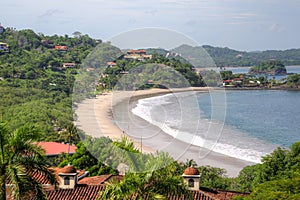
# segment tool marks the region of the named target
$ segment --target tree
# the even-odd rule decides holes
[[[103,174],[117,174],[117,170],[113,169],[99,161],[98,159],[94,157],[82,142],[80,142],[75,146],[77,147],[76,152],[72,156],[68,156],[64,161],[59,164],[59,168],[67,165],[70,164],[73,166],[78,169],[85,169],[83,170],[89,171],[89,176],[95,176]]]
[[[49,180],[51,184],[56,185],[56,177],[48,167],[47,161],[43,149],[35,144],[34,141],[40,136],[40,132],[36,127],[28,125],[23,126],[12,132],[11,133],[8,129],[7,123],[1,121],[0,126],[0,200],[6,200],[6,185],[10,183],[11,192],[14,199],[17,200],[24,199],[28,194],[35,199],[47,199],[41,184],[36,181],[30,174],[39,173],[43,174],[45,178]]]
[[[76,144],[78,143],[80,139],[77,133],[77,129],[75,125],[72,123],[71,123],[67,126],[66,130],[61,133],[60,132],[60,137],[65,141],[63,142],[67,142],[68,144],[68,154],[69,154],[71,142],[74,142]]]
[[[229,80],[233,78],[233,74],[232,71],[227,70],[229,71],[227,71],[223,70],[221,71],[220,72],[221,78],[224,80]]]
[[[266,200],[283,199],[298,200],[300,197],[299,189],[300,187],[300,178],[298,177],[299,178],[289,179],[282,179],[271,181],[266,182],[261,184],[257,186],[254,190],[249,196],[245,198],[245,200],[260,199]]]
[[[77,31],[76,30],[73,34],[75,38],[79,38],[82,34],[81,32]]]
[[[121,182],[115,183],[109,183],[106,189],[100,193],[99,199],[114,199],[118,200],[137,199],[166,199],[170,195],[175,195],[179,197],[184,197],[184,199],[191,199],[191,193],[183,182],[183,178],[179,175],[176,174],[177,168],[175,163],[172,163],[166,167],[161,168],[157,168],[160,161],[156,160],[157,162],[152,164],[152,170],[141,173],[127,173]],[[158,159],[162,160],[158,156]]]

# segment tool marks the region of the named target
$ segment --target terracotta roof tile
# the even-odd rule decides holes
[[[119,181],[121,180],[123,176],[118,175],[114,175],[110,174],[108,175],[103,175],[91,177],[85,177],[77,182],[79,183],[78,184],[94,185],[98,185],[103,184],[106,182],[115,181]]]
[[[53,156],[58,155],[62,153],[68,153],[68,144],[66,144],[55,142],[38,142],[37,144],[45,149],[47,157],[48,156]],[[70,145],[70,154],[74,154],[76,150],[76,146]]]
[[[105,190],[105,186],[104,184],[98,185],[92,185],[80,184],[74,189],[61,189],[46,191],[49,200],[96,200],[100,191],[104,191]],[[242,193],[230,191],[213,190],[209,189],[203,189],[205,190],[191,191],[193,200],[228,200],[232,199],[233,196],[246,196],[250,194],[246,193]],[[184,196],[172,195],[167,195],[167,199],[172,200],[184,200],[185,198]],[[145,199],[147,200],[147,196]]]
[[[31,172],[28,174],[32,175],[33,178],[40,183],[45,185],[50,184],[49,182],[42,173],[35,172]],[[61,173],[65,173],[65,169],[63,168],[54,167],[50,168],[51,172],[52,170],[53,172],[56,176],[57,182],[59,182],[59,178],[58,174]],[[87,173],[86,172],[85,170],[76,170],[77,174],[78,177],[80,177]],[[68,167],[70,166],[65,166]]]
[[[49,200],[93,200],[97,199],[99,192],[100,191],[105,189],[105,186],[103,185],[95,185],[91,186],[87,185],[79,185],[74,189],[62,189],[47,191],[47,196]]]
[[[184,175],[199,175],[200,174],[198,169],[197,169],[193,167],[189,167],[184,170]]]

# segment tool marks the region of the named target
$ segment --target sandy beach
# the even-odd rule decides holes
[[[179,141],[165,133],[157,127],[134,115],[129,111],[138,99],[175,92],[195,91],[196,92],[208,92],[210,88],[186,88],[184,89],[174,89],[170,90],[162,89],[155,89],[135,91],[117,91],[102,94],[93,99],[86,99],[78,105],[75,111],[77,118],[74,124],[88,135],[95,137],[109,137],[113,140],[120,139],[124,133],[125,135],[134,141],[136,147],[140,149],[144,153],[153,153],[158,150],[161,151],[167,151],[173,158],[184,162],[190,159],[192,159],[196,161],[198,165],[208,165],[223,168],[227,170],[227,175],[231,177],[237,176],[240,170],[244,167],[253,163],[227,156]],[[128,128],[125,130],[121,130],[119,122],[122,117],[130,118],[128,121]],[[146,137],[147,135],[151,135],[151,137]]]

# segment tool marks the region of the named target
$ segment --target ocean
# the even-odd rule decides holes
[[[135,115],[158,127],[172,137],[187,143],[203,147],[212,151],[243,160],[257,163],[261,163],[261,157],[270,153],[278,147],[288,148],[295,142],[300,140],[300,91],[268,90],[225,90],[227,91],[193,92],[174,93],[138,100],[136,105],[131,111]],[[147,135],[142,136],[147,138]]]

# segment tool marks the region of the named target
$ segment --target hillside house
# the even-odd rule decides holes
[[[58,157],[60,154],[65,153],[69,153],[69,155],[75,154],[76,150],[77,147],[74,145],[70,145],[70,146],[67,144],[55,142],[38,142],[37,145],[43,147],[41,148],[45,149],[45,153],[47,157]]]
[[[76,66],[76,64],[74,63],[63,63],[62,68],[64,69],[71,68],[75,68]]]
[[[0,51],[9,52],[9,47],[7,43],[0,42]]]
[[[126,55],[124,55],[124,58],[127,59],[139,60],[141,61],[148,60],[152,58],[152,55],[147,55],[146,50],[140,49],[142,50],[128,50]]]
[[[107,62],[107,67],[112,67],[117,66],[116,62]]]
[[[55,50],[62,51],[67,51],[68,49],[68,47],[64,45],[55,45],[54,48]]]

